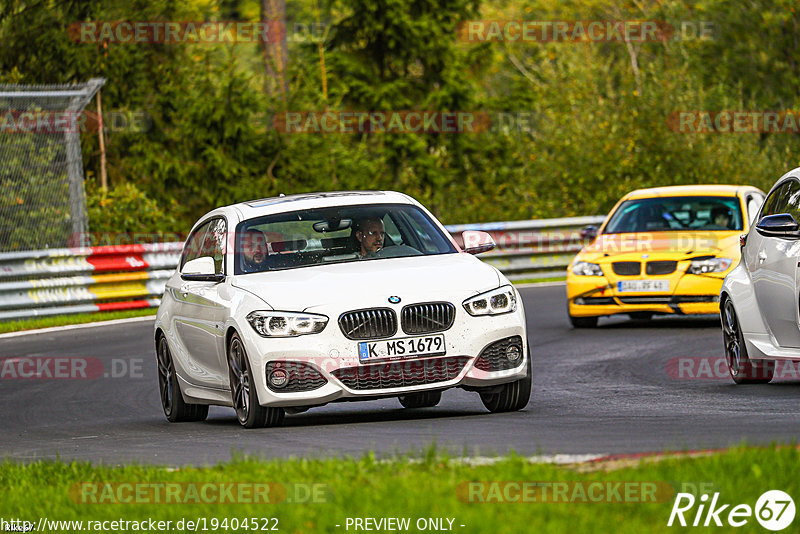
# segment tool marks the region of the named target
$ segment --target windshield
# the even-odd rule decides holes
[[[235,274],[243,274],[327,264],[401,257],[444,254],[457,252],[452,243],[423,211],[414,206],[405,204],[383,204],[333,207],[276,214],[243,221],[236,228]]]
[[[622,233],[673,231],[742,231],[742,216],[738,197],[691,197],[681,196],[630,200],[623,202],[612,215],[603,232],[607,234]]]

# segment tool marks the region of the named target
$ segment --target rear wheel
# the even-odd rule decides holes
[[[202,421],[206,419],[209,409],[208,405],[186,403],[183,399],[171,355],[166,338],[163,334],[159,336],[156,348],[157,352],[158,377],[160,397],[163,410],[169,422],[181,422]]]
[[[405,408],[417,408],[434,407],[441,401],[442,391],[430,391],[428,392],[416,393],[398,397],[400,404]]]
[[[264,407],[259,404],[256,388],[253,382],[253,373],[242,342],[237,333],[233,335],[229,345],[228,354],[229,374],[233,406],[240,424],[246,428],[258,428],[268,426],[278,426],[283,422],[285,414],[283,408]]]
[[[573,328],[595,328],[598,323],[598,317],[577,317],[570,315],[570,321]]]
[[[775,363],[772,359],[758,362],[749,359],[738,319],[731,299],[727,298],[723,304],[721,314],[725,355],[731,377],[736,384],[763,384],[768,383],[772,380],[775,369]]]
[[[498,388],[492,388],[487,392],[480,392],[481,401],[488,410],[493,413],[517,411],[526,407],[530,399],[532,380],[531,360],[529,349],[526,371],[526,377],[511,383],[504,384]]]

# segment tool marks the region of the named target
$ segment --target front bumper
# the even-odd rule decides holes
[[[625,278],[610,280],[605,276],[577,276],[569,272],[567,278],[567,293],[569,314],[574,317],[590,317],[643,312],[686,315],[719,314],[719,296],[725,273],[710,275],[693,275],[683,272],[674,277],[662,277],[670,280],[670,287],[675,289],[668,292],[657,292],[635,293],[618,291],[616,282]]]
[[[453,326],[444,332],[446,355],[426,358],[360,363],[358,355],[358,341],[348,340],[343,336],[335,319],[331,320],[324,331],[318,334],[287,338],[264,338],[256,334],[249,325],[240,330],[249,357],[260,404],[264,406],[283,407],[316,406],[339,400],[353,400],[395,396],[424,391],[461,387],[488,387],[518,380],[526,376],[529,356],[524,313],[521,302],[516,312],[492,317],[471,317],[462,309],[458,310]],[[483,350],[499,340],[518,336],[521,341],[522,359],[514,368],[497,371],[483,370],[478,358]],[[293,361],[313,370],[304,377],[313,376],[315,388],[307,391],[285,392],[275,391],[267,385],[267,369],[274,369],[276,363],[292,369]],[[379,370],[369,370],[368,366],[384,366]],[[401,332],[392,338],[409,337]]]

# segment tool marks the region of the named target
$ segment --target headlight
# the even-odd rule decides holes
[[[517,307],[517,301],[514,289],[509,284],[496,289],[470,298],[464,301],[463,305],[467,312],[472,316],[491,315],[496,315],[513,312]]]
[[[578,261],[573,264],[572,269],[573,274],[581,276],[603,276],[604,274],[600,266],[600,265],[583,261]]]
[[[733,260],[729,258],[708,258],[704,259],[698,259],[692,260],[687,272],[691,274],[701,274],[718,272],[722,272],[728,269],[732,263]]]
[[[291,337],[308,334],[315,334],[321,332],[325,327],[328,321],[328,317],[321,315],[305,313],[274,311],[254,311],[247,316],[247,320],[258,334],[265,337]]]

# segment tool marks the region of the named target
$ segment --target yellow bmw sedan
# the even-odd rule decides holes
[[[655,314],[719,314],[719,291],[724,277],[740,260],[740,236],[748,231],[750,223],[758,212],[764,200],[764,193],[755,187],[724,185],[675,186],[636,190],[624,196],[611,211],[600,229],[586,227],[583,232],[594,240],[582,249],[567,268],[567,283],[568,311],[573,328],[588,328],[596,326],[599,317],[625,313],[636,319],[649,319]]]

